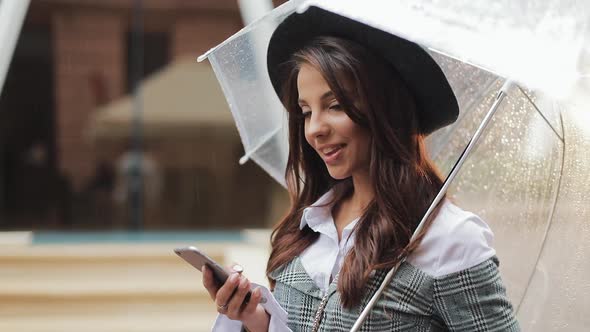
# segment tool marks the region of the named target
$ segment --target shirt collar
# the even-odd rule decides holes
[[[326,227],[334,227],[332,215],[332,204],[326,205],[333,197],[333,191],[329,190],[314,203],[308,207],[304,209],[299,228],[302,229],[307,225],[315,232],[324,232]],[[358,217],[343,229],[343,238],[347,238],[359,219]]]
[[[332,199],[334,191],[330,190],[324,194],[314,203],[308,207],[304,209],[300,224],[300,229],[303,229],[306,225],[316,231],[318,226],[327,221],[332,221],[332,214],[331,216],[332,205],[324,205]]]

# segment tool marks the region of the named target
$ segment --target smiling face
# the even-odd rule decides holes
[[[357,124],[345,113],[328,84],[319,71],[309,64],[302,64],[297,77],[298,103],[305,121],[304,127],[305,139],[318,154],[326,164],[329,174],[335,179],[341,180],[356,175],[366,175],[369,168],[370,135],[368,131]]]

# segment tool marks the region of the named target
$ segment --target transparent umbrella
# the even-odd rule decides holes
[[[210,61],[230,106],[244,145],[245,155],[241,162],[251,158],[283,185],[287,152],[285,112],[273,89],[265,69],[268,42],[276,25],[294,11],[302,12],[311,6],[327,10],[419,43],[428,50],[444,71],[459,101],[461,112],[457,123],[429,135],[428,144],[431,156],[448,177],[445,189],[459,205],[480,215],[490,224],[496,235],[496,248],[502,264],[500,268],[523,330],[547,331],[560,330],[581,330],[590,324],[590,264],[587,258],[590,254],[590,199],[585,191],[590,187],[590,80],[588,75],[590,67],[590,4],[577,1],[546,1],[540,2],[505,0],[487,2],[447,0],[351,1],[292,0],[236,34],[201,57]]]

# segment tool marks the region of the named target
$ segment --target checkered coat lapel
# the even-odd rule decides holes
[[[436,279],[407,263],[402,264],[395,276],[373,308],[362,326],[360,331],[430,331],[508,331],[515,332],[520,330],[497,269],[498,260],[494,257],[472,268],[468,269]],[[320,303],[323,294],[305,271],[299,259],[295,259],[283,267],[271,273],[270,277],[276,280],[274,295],[288,313],[288,326],[294,331],[310,331],[313,323],[313,317]],[[359,306],[346,310],[341,303],[340,293],[336,291],[336,284],[331,284],[329,291],[330,295],[319,331],[349,331],[362,310],[381,283],[387,271],[376,271],[369,281]]]
[[[323,296],[323,293],[307,273],[302,265],[299,257],[295,257],[291,262],[269,274],[270,277],[277,282],[285,284],[303,293],[316,299],[321,300]]]
[[[269,275],[277,282],[274,294],[279,303],[283,304],[289,315],[289,325],[293,331],[307,331],[311,330],[314,315],[324,294],[307,273],[301,263],[299,257],[297,257],[283,267],[274,271]],[[421,271],[403,263],[398,273],[403,276],[403,280],[396,277],[391,286],[387,288],[370,315],[361,331],[373,331],[376,326],[375,322],[380,321],[389,326],[393,318],[396,326],[406,326],[408,320],[403,311],[416,307],[407,303],[399,303],[393,298],[403,298],[409,301],[415,298],[418,293],[416,289],[421,287],[424,279],[415,275]],[[386,270],[374,271],[368,281],[360,305],[350,309],[344,308],[341,303],[340,293],[337,292],[337,283],[332,283],[328,289],[329,299],[321,326],[320,331],[348,331],[365,306],[369,302],[371,297],[379,287],[387,272]],[[418,301],[424,306],[416,310],[421,313],[432,312],[425,308],[432,305],[431,299]],[[377,330],[390,331],[388,327]],[[407,289],[414,286],[413,290]]]

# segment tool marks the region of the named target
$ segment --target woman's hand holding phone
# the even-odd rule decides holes
[[[260,289],[253,290],[248,301],[246,301],[246,296],[250,290],[251,286],[250,281],[241,274],[241,268],[239,272],[233,271],[223,285],[219,285],[215,279],[211,269],[205,265],[202,267],[203,279],[203,284],[216,304],[218,312],[225,315],[230,319],[242,321],[243,325],[251,332],[264,331],[268,331],[270,317],[260,303],[262,297]]]

